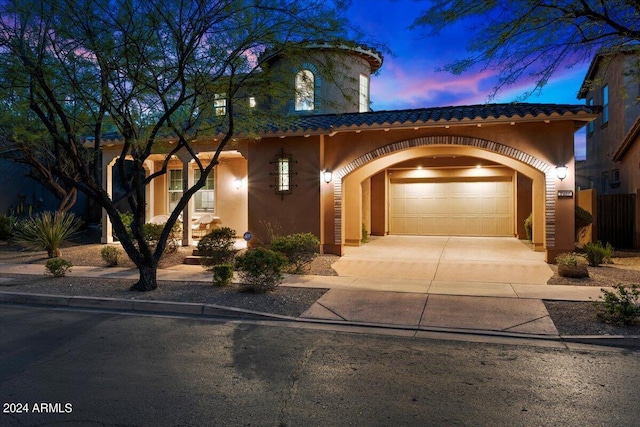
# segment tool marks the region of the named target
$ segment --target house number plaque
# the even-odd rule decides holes
[[[557,191],[558,198],[573,198],[574,194],[575,193],[571,190],[558,190],[558,193]]]

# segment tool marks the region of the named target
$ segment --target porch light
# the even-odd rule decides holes
[[[558,179],[562,181],[563,180],[567,177],[568,169],[569,168],[565,165],[560,165],[556,166],[556,175]]]
[[[240,190],[242,187],[243,182],[241,178],[236,178],[234,181],[234,187],[236,190]]]
[[[332,171],[329,169],[327,169],[322,173],[324,182],[328,184],[332,181]]]

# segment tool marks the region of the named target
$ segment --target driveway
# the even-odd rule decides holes
[[[373,237],[370,242],[359,247],[347,247],[344,256],[332,265],[339,276],[365,279],[383,282],[403,282],[409,286],[413,281],[430,282],[433,291],[437,287],[446,287],[452,284],[457,286],[487,284],[535,284],[544,285],[554,273],[544,260],[544,253],[535,252],[522,242],[514,238],[455,237],[445,236],[391,236]]]

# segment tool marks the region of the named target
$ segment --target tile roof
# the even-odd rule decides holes
[[[452,124],[460,122],[473,122],[481,120],[489,120],[506,121],[522,119],[545,119],[555,117],[561,117],[574,116],[579,114],[590,116],[600,113],[600,106],[548,104],[511,103],[513,104],[486,104],[415,109],[357,113],[314,115],[306,115],[295,118],[290,125],[270,129],[275,133],[335,131],[339,130],[411,126],[426,124]]]

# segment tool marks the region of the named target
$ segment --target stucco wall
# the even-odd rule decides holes
[[[620,187],[619,189],[621,193],[630,194],[635,194],[638,189],[640,189],[640,136],[638,136],[625,154],[621,162],[618,163],[620,172]]]
[[[554,180],[556,189],[573,189],[574,183],[573,135],[575,126],[572,121],[544,122],[489,125],[483,126],[458,126],[447,129],[443,128],[378,131],[338,134],[325,140],[325,166],[334,170],[339,170],[354,160],[380,147],[404,140],[414,140],[421,137],[455,135],[492,141],[515,148],[544,162],[551,166],[561,164],[567,165],[570,171],[569,175],[564,181]],[[556,209],[554,218],[544,220],[544,210],[538,211],[535,220],[541,224],[537,229],[536,246],[542,248],[544,222],[555,226],[554,241],[551,245],[555,249],[549,253],[552,261],[559,250],[573,250],[573,233],[565,230],[573,230],[573,199],[555,199],[555,193],[551,193]],[[347,235],[342,236],[348,244],[356,241],[357,234],[355,229],[360,220],[347,219],[341,226]],[[342,208],[360,197],[357,193],[361,190],[351,185],[342,185]],[[533,197],[536,206],[545,206],[545,184],[543,180],[534,186]],[[328,219],[325,223],[325,235],[327,243],[333,240],[330,231],[334,226],[332,214],[334,207],[325,206],[324,211]],[[465,153],[465,147],[444,145],[437,147],[423,147],[420,151],[421,155],[428,155],[431,149],[445,150],[454,149],[461,153]],[[532,178],[540,179],[540,173],[524,168],[520,172]],[[361,218],[362,212],[352,213],[357,218]],[[371,175],[377,174],[380,170],[371,170]]]
[[[247,176],[247,163],[245,159],[241,158],[222,159],[220,164],[216,166],[216,194],[215,214],[221,218],[222,226],[231,228],[236,231],[237,236],[242,236],[244,232],[248,230],[248,215],[247,211],[248,199],[246,188]],[[242,184],[241,188],[237,189],[235,179],[242,179]]]
[[[270,226],[285,234],[300,232],[310,232],[320,237],[320,174],[319,137],[293,137],[284,139],[276,138],[265,138],[249,144],[248,149],[248,227],[254,236],[254,243],[268,242],[269,237],[267,227]],[[274,162],[282,149],[285,154],[291,155],[293,176],[291,178],[292,194],[278,195],[275,190],[276,179]]]
[[[603,61],[596,75],[596,79],[599,83],[593,90],[588,92],[585,98],[594,100],[594,105],[603,105],[602,88],[607,84],[609,88],[609,120],[607,124],[603,122],[602,116],[595,120],[593,133],[586,136],[587,156],[585,170],[585,175],[591,178],[593,188],[601,194],[607,193],[614,194],[631,192],[622,186],[610,186],[612,171],[619,168],[619,164],[612,161],[612,156],[622,142],[626,134],[640,114],[640,105],[636,101],[640,92],[640,86],[637,80],[637,73],[629,73],[633,63],[633,57],[628,55],[614,57],[611,61]],[[603,173],[608,173],[608,182],[603,181]]]
[[[346,113],[359,111],[359,77],[361,73],[370,78],[371,72],[370,64],[364,58],[350,54],[346,51],[337,53],[320,50],[311,50],[295,59],[289,59],[279,58],[272,63],[273,71],[278,75],[291,82],[291,99],[286,108],[288,113],[295,113],[294,95],[295,91],[295,74],[302,69],[308,69],[313,72],[316,80],[316,108],[312,111],[304,111],[299,113],[312,114]]]

